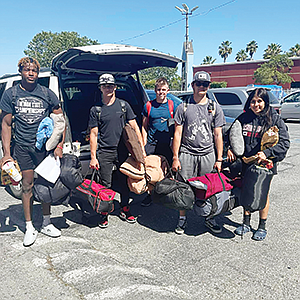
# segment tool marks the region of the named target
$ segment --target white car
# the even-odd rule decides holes
[[[300,119],[300,91],[296,91],[284,97],[281,102],[282,103],[281,112],[281,116],[283,120],[290,119]]]

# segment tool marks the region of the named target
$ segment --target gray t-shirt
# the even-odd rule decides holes
[[[188,153],[194,155],[205,155],[214,151],[213,128],[225,126],[225,119],[224,114],[221,107],[216,102],[214,103],[215,109],[215,115],[208,111],[208,103],[203,105],[194,103],[196,102],[191,98],[191,103],[187,104],[183,103],[177,108],[175,115],[175,122],[180,125],[183,125],[182,141],[181,144],[180,152]]]

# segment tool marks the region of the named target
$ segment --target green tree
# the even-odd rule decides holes
[[[287,54],[281,54],[271,57],[269,61],[264,63],[254,72],[254,76],[255,82],[265,85],[274,83],[278,85],[292,82],[294,80],[288,74],[290,70],[294,64],[293,61],[289,58]]]
[[[226,88],[227,86],[227,82],[223,81],[219,82],[213,82],[210,84],[210,88]]]
[[[248,56],[245,50],[243,49],[242,49],[238,52],[237,53],[235,59],[235,60],[239,62],[240,61],[244,61],[246,60]]]
[[[206,56],[203,60],[202,65],[212,64],[215,63],[216,59],[212,59],[214,58],[211,56]]]
[[[233,43],[231,42],[227,40],[228,41],[223,41],[219,47],[219,54],[223,60],[225,64],[226,60],[228,57],[232,52],[232,47],[230,45]]]
[[[72,32],[64,31],[59,33],[47,32],[43,31],[40,33],[36,34],[33,38],[29,43],[26,50],[24,50],[25,55],[32,57],[37,59],[42,67],[50,67],[51,61],[53,57],[62,51],[69,49],[69,48],[82,46],[99,44],[98,40],[92,40],[85,36],[81,37],[77,32]]]
[[[250,42],[249,42],[246,47],[246,52],[248,53],[249,51],[250,59],[253,59],[253,56],[256,51],[257,51],[258,45],[256,41],[254,40]]]
[[[300,55],[300,44],[297,43],[294,47],[291,47],[287,53],[289,57],[299,57]]]
[[[178,68],[160,67],[152,67],[154,68],[150,68],[139,71],[140,80],[144,87],[148,89],[154,89],[155,85],[155,81],[160,77],[165,77],[168,81],[170,90],[180,90],[181,88],[181,78],[177,73]]]
[[[264,51],[263,58],[266,59],[270,59],[270,58],[279,54],[282,52],[281,47],[281,45],[279,44],[271,43]]]

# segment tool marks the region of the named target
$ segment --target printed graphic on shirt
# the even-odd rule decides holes
[[[19,98],[18,99],[15,107],[16,113],[20,118],[29,124],[32,124],[38,121],[44,116],[46,109],[43,104],[43,100],[36,97],[23,97]]]
[[[255,126],[254,131],[253,130],[253,125],[251,124],[244,124],[243,127],[243,136],[247,136],[250,137],[254,134],[255,137],[259,137],[260,135],[260,131],[261,133],[262,127],[260,126]]]
[[[195,121],[188,125],[187,130],[187,137],[186,137],[188,140],[195,141],[198,133],[200,133],[202,136],[205,142],[208,142],[209,140],[209,134],[207,130],[207,127],[206,122],[204,119],[200,121],[200,123],[199,125],[199,121]]]

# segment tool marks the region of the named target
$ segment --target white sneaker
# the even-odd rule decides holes
[[[50,224],[46,226],[41,228],[41,233],[45,234],[46,235],[54,238],[62,236],[61,235],[61,231],[54,226],[53,224]]]
[[[33,231],[31,230],[26,230],[23,242],[24,247],[28,247],[32,245],[35,241],[37,237],[38,233],[38,231],[34,229]]]

